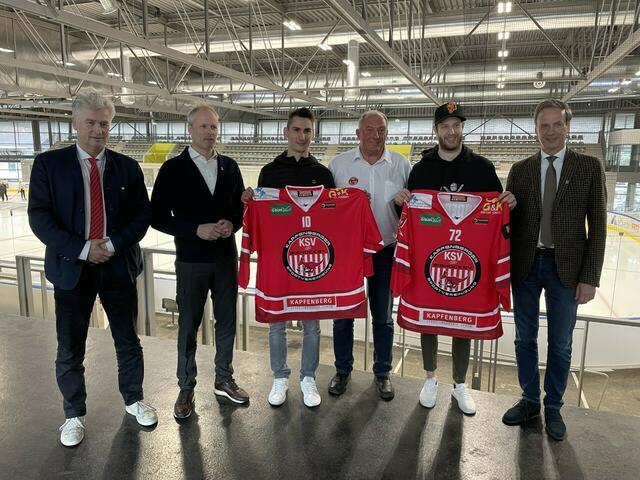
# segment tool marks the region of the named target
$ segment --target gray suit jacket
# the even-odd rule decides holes
[[[606,192],[604,170],[599,160],[567,149],[561,173],[558,189],[553,207],[552,230],[554,240],[556,265],[559,277],[563,285],[574,288],[579,282],[599,287],[606,241]],[[509,174],[506,189],[514,194],[517,200],[517,206],[511,213],[511,278],[514,285],[523,280],[531,270],[537,244],[542,213],[541,186],[541,154],[537,154],[514,164]],[[588,224],[588,233],[584,221]]]

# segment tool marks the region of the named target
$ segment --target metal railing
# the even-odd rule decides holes
[[[48,301],[48,286],[44,271],[44,259],[40,257],[19,255],[14,266],[5,261],[0,264],[3,270],[15,268],[19,303],[20,315],[27,317],[40,316],[35,307],[32,274],[37,272],[40,282],[39,288],[42,304],[42,318],[51,319]],[[143,248],[143,273],[137,278],[138,298],[138,319],[137,330],[141,335],[156,336],[155,281],[156,274],[175,276],[175,272],[154,269],[154,254],[174,256],[175,250],[155,248]],[[471,385],[473,389],[482,390],[484,369],[486,362],[487,376],[486,391],[495,392],[498,363],[516,365],[515,358],[499,357],[498,351],[499,339],[489,341],[487,350],[483,340],[474,340],[471,357],[472,375]],[[586,369],[586,358],[588,347],[590,324],[600,324],[633,327],[640,327],[640,321],[581,315],[576,320],[583,323],[583,328],[577,324],[576,329],[583,329],[583,335],[578,369],[577,406],[583,406],[584,377],[586,372],[603,376],[605,381],[598,405],[602,402],[608,383],[608,374]],[[254,288],[239,291],[237,321],[242,333],[241,338],[236,334],[236,348],[245,351],[249,349],[249,331],[248,304],[249,298],[255,295]],[[205,306],[201,331],[201,340],[203,344],[213,345],[213,318],[210,298]],[[401,329],[397,335],[401,341],[394,341],[394,346],[401,348],[403,353],[400,374],[404,377],[404,357],[407,350],[419,351],[420,347],[407,344],[407,330]],[[371,319],[369,313],[364,326],[364,348],[363,369],[368,371],[371,343],[370,339]],[[102,326],[96,307],[94,308],[90,324],[95,327]],[[542,369],[546,366],[544,362],[540,362]],[[394,304],[394,315],[398,307]],[[252,257],[252,264],[257,261]],[[446,353],[439,349],[439,354]],[[486,350],[489,356],[485,359]]]

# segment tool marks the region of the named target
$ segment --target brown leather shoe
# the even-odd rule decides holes
[[[215,395],[227,398],[235,403],[242,404],[249,402],[249,397],[248,393],[237,385],[234,379],[230,379],[229,381],[222,383],[214,383],[214,391]]]
[[[194,389],[184,389],[180,391],[180,392],[174,406],[174,417],[177,419],[185,419],[189,417],[192,413],[195,404],[194,397]]]

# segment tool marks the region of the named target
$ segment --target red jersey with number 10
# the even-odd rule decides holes
[[[248,202],[244,212],[242,246],[240,260],[239,285],[245,289],[249,282],[250,252],[257,251],[258,261],[255,302],[256,320],[265,324],[291,320],[308,320],[367,317],[367,311],[363,278],[373,274],[371,255],[382,248],[382,241],[365,192],[350,188],[328,189],[324,187],[287,187],[283,189],[257,188],[253,200]]]
[[[409,202],[405,203],[399,225],[391,284],[393,295],[401,297],[397,320],[401,327],[417,332],[473,339],[495,339],[502,335],[500,304],[509,311],[510,300],[509,209],[498,201],[499,193],[456,193],[425,190],[414,190]]]

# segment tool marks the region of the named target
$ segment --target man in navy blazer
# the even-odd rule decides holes
[[[83,363],[90,316],[97,294],[105,309],[116,348],[119,388],[125,403],[125,411],[135,416],[140,425],[149,426],[158,423],[155,409],[143,403],[142,383],[144,371],[142,350],[135,328],[137,308],[136,278],[143,268],[139,244],[150,224],[151,210],[142,172],[135,160],[106,148],[111,121],[115,113],[113,104],[92,88],[77,96],[72,103],[72,124],[77,133],[77,143],[72,146],[39,154],[35,159],[30,179],[28,211],[30,225],[35,235],[46,245],[45,275],[54,286],[57,337],[56,378],[63,397],[63,405],[66,421],[61,427],[60,442],[66,446],[75,446],[83,440],[85,431],[86,395]]]

